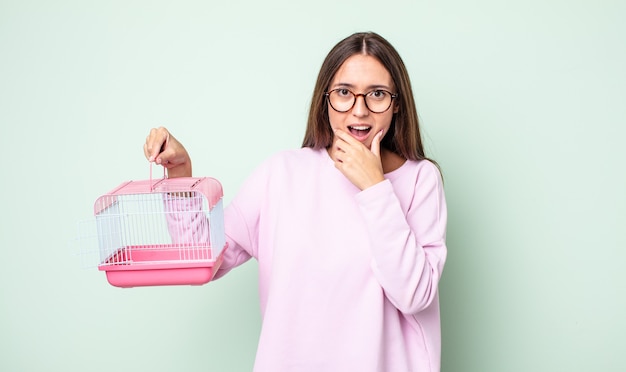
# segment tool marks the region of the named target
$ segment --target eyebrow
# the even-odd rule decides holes
[[[366,87],[366,90],[369,91],[379,89],[391,90],[391,87],[381,84],[377,84],[379,85],[370,85]],[[342,87],[354,89],[356,87],[352,84],[339,82],[331,86],[332,89],[336,89]]]

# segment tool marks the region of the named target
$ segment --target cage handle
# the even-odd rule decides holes
[[[149,162],[149,182],[150,192],[153,192],[154,190],[153,178],[152,169],[153,162]],[[166,171],[166,169],[163,165],[163,179],[167,178]]]

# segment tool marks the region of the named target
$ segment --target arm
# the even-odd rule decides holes
[[[228,244],[228,248],[224,253],[224,260],[222,264],[215,275],[215,279],[220,278],[234,268],[246,262],[253,256],[249,253],[250,247],[250,236],[245,219],[239,209],[232,203],[224,209],[225,217],[226,240]]]
[[[224,211],[226,241],[228,242],[229,247],[224,256],[224,262],[218,271],[216,277],[220,277],[233,268],[239,266],[253,257],[258,259],[261,212],[263,205],[267,200],[267,185],[270,177],[268,163],[264,162],[252,172],[250,176],[246,179],[233,199]]]
[[[209,236],[209,227],[205,217],[198,213],[202,204],[201,200],[196,200],[180,195],[171,195],[170,199],[165,200],[168,227],[173,243],[199,243],[208,242]],[[183,177],[192,177],[192,169],[190,156],[182,144],[164,127],[152,128],[144,144],[144,154],[149,161],[164,166],[168,171],[168,178]],[[233,239],[228,236],[229,225],[237,226],[241,222],[236,213],[229,212],[232,208],[227,207],[224,212],[225,218],[226,239],[230,246],[224,253],[224,261],[215,276],[215,280],[224,275],[231,269],[241,264],[250,258],[249,254]]]
[[[210,228],[203,206],[202,196],[191,197],[185,196],[173,196],[165,198],[166,217],[169,232],[174,244],[187,245],[198,248],[198,250],[184,251],[190,254],[189,258],[207,258],[204,248],[208,247],[210,239]],[[222,277],[232,269],[248,261],[252,256],[243,248],[251,243],[243,237],[249,237],[246,222],[237,208],[231,204],[224,211],[224,225],[227,230],[225,237],[229,247],[223,252],[223,262],[213,278],[216,279]],[[232,225],[235,229],[227,229]]]
[[[184,246],[195,247],[201,249],[208,246],[210,239],[209,223],[206,217],[206,211],[203,207],[203,196],[199,195],[182,195],[165,193],[164,195],[164,205],[167,224],[169,233],[173,244]],[[200,256],[196,258],[206,258],[208,257]]]
[[[373,272],[389,300],[403,313],[414,314],[427,308],[437,296],[438,288],[447,253],[445,241],[447,213],[444,193],[439,170],[429,162],[420,167],[414,185],[398,185],[395,190],[390,181],[384,181],[365,190],[357,195],[357,201],[370,231]],[[402,206],[395,192],[412,193],[409,205]]]
[[[167,224],[170,235],[173,244],[188,244],[209,243],[209,237],[208,224],[202,210],[202,198],[190,198],[190,196],[181,194],[164,194],[164,200]],[[163,127],[151,129],[144,144],[144,154],[149,161],[161,165],[167,169],[169,178],[182,177],[188,177],[192,176],[191,160],[183,145]]]

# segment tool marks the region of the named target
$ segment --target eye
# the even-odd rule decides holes
[[[375,90],[368,93],[369,98],[370,97],[376,100],[383,100],[387,97],[388,93],[386,91],[382,90]]]
[[[335,90],[336,94],[340,97],[348,97],[352,94],[351,93],[348,89],[344,88],[340,88]]]

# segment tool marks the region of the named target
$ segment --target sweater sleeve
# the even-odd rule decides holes
[[[228,247],[224,254],[224,261],[215,276],[216,279],[223,276],[232,269],[246,262],[253,257],[258,259],[259,227],[261,210],[267,198],[268,175],[271,168],[270,162],[266,161],[254,170],[251,175],[247,178],[234,198],[224,210],[224,216],[225,236]]]
[[[183,196],[164,194],[164,203],[165,213],[168,229],[173,244],[181,245],[188,244],[193,245],[210,243],[210,237],[209,226],[203,206],[203,197],[199,195],[191,195]]]
[[[164,200],[167,224],[172,243],[180,245],[188,244],[193,245],[210,243],[210,229],[203,205],[203,198],[199,196],[172,196],[168,195]],[[233,268],[242,264],[251,258],[244,247],[251,246],[248,231],[248,222],[233,202],[224,210],[225,237],[229,246],[224,253],[222,264],[215,275],[215,279],[224,275]]]
[[[447,254],[445,242],[447,211],[440,173],[433,163],[428,162],[419,168],[413,184],[394,186],[388,179],[359,193],[356,197],[370,235],[372,260],[371,264],[373,272],[390,302],[404,314],[415,314],[427,308],[437,296],[439,282]],[[402,205],[396,193],[413,193],[407,199],[407,205]]]
[[[217,279],[223,276],[232,269],[248,261],[252,257],[248,250],[249,232],[244,218],[236,205],[232,203],[225,209],[225,217],[226,239],[228,247],[223,256],[224,259],[214,278]]]

